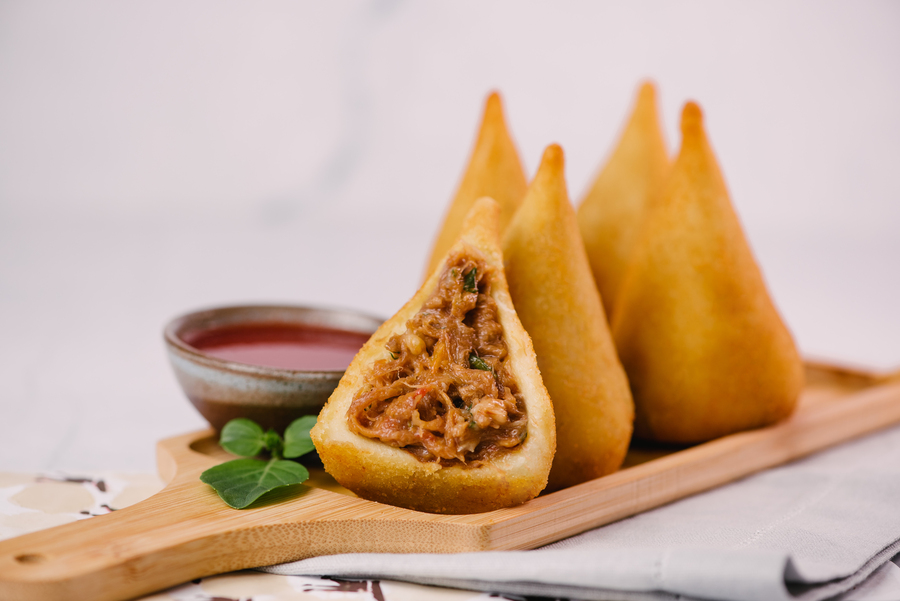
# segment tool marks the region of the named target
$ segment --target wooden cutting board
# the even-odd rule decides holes
[[[356,552],[437,553],[534,548],[669,502],[900,422],[900,380],[823,364],[807,364],[807,387],[795,414],[784,424],[737,434],[685,449],[633,446],[622,470],[611,475],[540,497],[520,506],[481,514],[448,516],[422,513],[363,500],[342,489],[322,471],[313,469],[310,483],[287,488],[242,511],[229,508],[197,477],[206,468],[232,458],[218,447],[212,429],[163,440],[158,445],[158,470],[168,484],[162,492],[136,505],[108,514],[0,542],[0,599],[7,601],[43,601],[85,599],[108,601],[128,599],[213,574],[329,554]]]

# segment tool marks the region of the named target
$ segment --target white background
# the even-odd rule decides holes
[[[576,203],[616,139],[641,78],[658,81],[669,147],[677,150],[677,117],[685,99],[696,99],[706,111],[708,129],[745,228],[775,297],[805,354],[883,369],[900,368],[900,4],[888,2],[545,2],[0,2],[0,469],[154,469],[154,441],[205,424],[181,394],[166,362],[160,331],[168,319],[195,308],[251,301],[343,306],[389,316],[415,291],[434,233],[466,162],[487,91],[502,90],[511,129],[530,175],[547,143],[559,142],[567,152],[570,193]]]

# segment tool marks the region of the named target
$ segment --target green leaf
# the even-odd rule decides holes
[[[464,289],[466,292],[475,293],[478,291],[476,281],[477,272],[477,268],[474,268],[465,274],[464,281]]]
[[[308,479],[309,473],[305,467],[293,461],[274,459],[268,461],[244,458],[231,461],[212,467],[201,474],[200,479],[214,488],[222,500],[233,508],[242,509],[248,506],[265,493],[280,487],[302,483]]]
[[[315,448],[311,440],[309,432],[316,423],[316,415],[308,415],[295,420],[289,425],[285,432],[284,441],[285,439],[284,457],[291,458],[298,457],[311,451]]]
[[[262,428],[251,420],[244,418],[237,418],[228,422],[221,431],[220,444],[226,451],[235,455],[246,457],[251,457],[260,453],[265,446],[265,435]]]
[[[493,371],[491,366],[482,359],[475,354],[471,353],[468,358],[469,364],[472,369],[475,369],[487,371]]]

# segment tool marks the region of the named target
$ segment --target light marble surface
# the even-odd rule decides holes
[[[511,128],[530,174],[546,144],[559,141],[567,151],[570,191],[576,201],[617,136],[638,80],[652,75],[660,84],[665,127],[674,151],[678,109],[688,97],[701,102],[737,208],[778,303],[806,354],[886,369],[900,366],[900,320],[896,312],[900,267],[900,111],[900,9],[896,3],[602,3],[222,2],[0,2],[0,404],[0,468],[15,470],[91,469],[154,470],[154,441],[204,425],[182,396],[165,361],[160,329],[174,315],[205,306],[251,301],[346,306],[388,316],[415,290],[428,247],[469,153],[484,95],[493,87],[504,93]]]

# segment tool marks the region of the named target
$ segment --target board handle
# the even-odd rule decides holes
[[[213,489],[199,480],[199,473],[220,461],[194,451],[192,444],[210,437],[212,431],[201,431],[160,441],[157,451],[160,474],[168,484],[161,492],[134,505],[106,514],[17,537],[0,542],[0,601],[70,601],[76,599],[111,601],[130,599],[213,574],[300,559],[309,527],[315,526],[323,492],[298,485],[269,493],[264,501],[246,510],[234,510],[221,501]],[[274,505],[287,500],[293,523],[286,527],[284,515],[273,514]],[[279,537],[271,537],[271,528],[276,528],[280,519]]]
[[[235,519],[221,509],[224,505],[207,486],[197,481],[171,485],[156,495],[135,505],[104,515],[29,534],[0,542],[0,599],[7,601],[44,601],[86,599],[111,601],[131,598],[179,584],[199,576],[232,569],[226,540],[230,531],[228,522]]]

